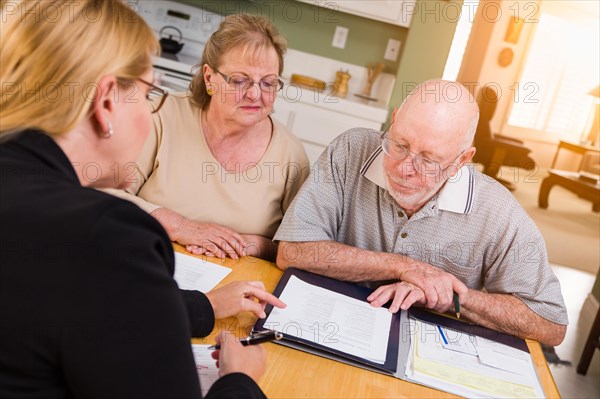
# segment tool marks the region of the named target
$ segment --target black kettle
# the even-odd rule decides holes
[[[173,26],[165,26],[160,30],[159,35],[160,38],[159,42],[161,49],[163,53],[173,54],[177,54],[183,48],[184,44],[183,42],[179,42],[183,39],[182,33],[179,29]],[[163,33],[166,29],[171,29],[176,31],[179,36],[178,40],[173,39],[171,34],[166,37],[162,37]]]

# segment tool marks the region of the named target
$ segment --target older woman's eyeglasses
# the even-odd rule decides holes
[[[422,175],[426,176],[437,177],[451,166],[456,163],[466,150],[463,151],[444,169],[439,162],[430,159],[419,154],[412,153],[409,149],[409,147],[399,143],[385,136],[387,129],[382,133],[382,148],[385,154],[391,158],[396,160],[403,161],[410,155],[412,158],[412,164],[416,171]]]
[[[151,113],[157,113],[163,105],[168,95],[168,92],[156,86],[155,85],[140,78],[137,79],[137,80],[147,85],[151,88],[146,97],[149,102],[151,109]]]
[[[240,92],[249,90],[253,85],[257,84],[261,91],[272,94],[279,91],[283,88],[284,82],[275,76],[266,77],[258,81],[258,82],[251,79],[246,75],[236,74],[229,76],[225,75],[215,68],[214,69],[225,81],[229,85]]]

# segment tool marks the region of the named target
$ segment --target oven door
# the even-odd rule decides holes
[[[160,57],[153,57],[154,79],[157,85],[158,86],[170,92],[185,92],[189,90],[189,86],[193,76],[193,66],[176,61],[167,59]]]

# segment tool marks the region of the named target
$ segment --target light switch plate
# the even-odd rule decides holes
[[[389,39],[387,45],[384,57],[384,59],[392,61],[397,61],[399,51],[401,43],[400,41],[393,39]]]
[[[333,47],[344,49],[345,47],[349,31],[349,29],[345,27],[341,26],[336,26],[336,28],[333,39],[332,44]]]

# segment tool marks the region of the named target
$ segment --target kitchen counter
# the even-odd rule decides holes
[[[344,98],[337,97],[331,94],[331,90],[328,86],[327,90],[320,91],[307,87],[293,84],[284,78],[285,83],[284,87],[278,94],[277,104],[283,101],[290,104],[301,103],[321,108],[324,110],[332,111],[364,119],[381,124],[386,122],[388,114],[388,107],[382,102],[377,102],[359,98],[352,93],[350,93]]]

